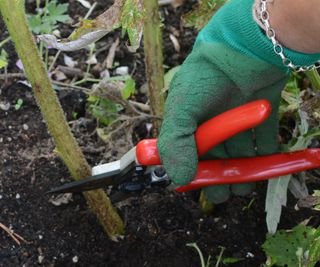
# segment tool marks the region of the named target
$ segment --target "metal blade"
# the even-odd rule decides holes
[[[92,168],[92,175],[96,175],[100,174],[105,173],[116,171],[120,172],[125,169],[130,165],[136,161],[136,147],[133,147],[133,148],[123,155],[120,160],[100,165],[98,165]]]
[[[74,192],[72,193],[87,191],[108,186],[109,185],[117,186],[129,177],[131,173],[135,166],[135,162],[130,163],[132,164],[126,166],[125,169],[119,170],[120,169],[110,170],[108,172],[95,175],[91,176],[81,180],[72,182],[53,189],[46,193],[52,194],[55,193],[67,193]]]

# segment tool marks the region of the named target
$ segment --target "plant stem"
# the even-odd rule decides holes
[[[312,85],[315,90],[320,90],[320,76],[317,70],[316,69],[312,69],[312,70],[306,72],[306,74],[310,81]]]
[[[5,45],[5,44],[11,40],[11,37],[10,36],[4,39],[4,40],[0,42],[0,48]]]
[[[223,254],[225,249],[225,247],[219,246],[220,250],[219,256],[217,257],[217,261],[215,267],[219,267],[220,263],[221,263]]]
[[[144,45],[146,68],[149,92],[150,105],[152,113],[157,116],[162,116],[164,104],[164,96],[162,90],[164,87],[164,74],[163,65],[162,42],[162,34],[160,18],[158,8],[158,0],[143,0],[144,10]],[[155,125],[157,131],[159,124]]]
[[[18,54],[23,63],[25,72],[32,86],[35,97],[50,132],[56,144],[56,149],[68,168],[73,178],[80,179],[91,175],[91,169],[71,132],[58,99],[50,81],[32,35],[28,28],[24,6],[24,0],[0,0],[0,11],[2,15],[15,46]],[[104,229],[111,239],[116,239],[119,235],[123,234],[124,228],[123,222],[103,190],[96,190],[83,193],[93,211],[97,216]]]

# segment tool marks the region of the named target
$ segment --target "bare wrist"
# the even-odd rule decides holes
[[[320,24],[318,21],[318,16],[320,9],[320,7],[317,2],[319,0],[310,0],[306,1],[302,0],[275,0],[273,1],[268,1],[268,11],[270,15],[270,24],[276,33],[277,39],[282,45],[292,50],[308,54],[320,52]],[[256,5],[259,4],[260,0],[256,0],[255,3],[254,10],[256,10]],[[265,30],[263,24],[257,21],[260,27]]]

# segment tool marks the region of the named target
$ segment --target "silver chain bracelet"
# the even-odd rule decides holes
[[[265,27],[266,35],[271,41],[273,45],[274,52],[281,58],[284,65],[294,71],[298,72],[302,72],[320,68],[320,61],[319,61],[314,64],[309,66],[305,66],[295,65],[293,63],[289,58],[285,56],[283,46],[277,41],[276,36],[275,30],[271,27],[269,20],[270,17],[267,8],[267,2],[271,0],[260,0],[260,19],[264,26]]]

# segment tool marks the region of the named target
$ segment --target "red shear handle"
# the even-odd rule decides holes
[[[222,184],[245,183],[257,182],[268,179],[299,172],[320,167],[320,149],[307,149],[305,150],[287,153],[283,153],[265,156],[247,158],[220,160],[208,160],[199,162],[197,172],[195,179],[185,186],[183,186],[176,188],[176,192],[184,192],[209,186]]]
[[[266,100],[257,100],[225,112],[211,119],[199,126],[195,134],[195,138],[199,156],[201,156],[220,143],[237,134],[248,129],[255,127],[264,121],[271,113],[271,104]],[[157,139],[147,139],[139,142],[136,148],[136,158],[139,164],[148,166],[153,165],[160,165],[161,161],[156,146]]]

